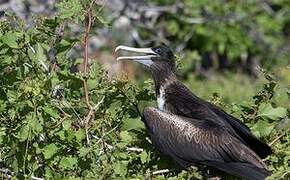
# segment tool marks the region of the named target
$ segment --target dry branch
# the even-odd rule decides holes
[[[87,20],[85,33],[84,36],[84,57],[83,70],[84,68],[83,76],[84,74],[83,81],[83,85],[85,97],[85,101],[88,108],[91,109],[90,101],[89,96],[87,81],[88,75],[88,63],[89,59],[88,55],[89,39],[89,34],[91,29],[92,23],[92,11],[90,6],[86,12],[86,16]]]
[[[275,138],[272,142],[269,143],[269,146],[273,146],[274,143],[275,145],[275,141],[276,142],[286,134],[284,133],[281,134]]]
[[[155,175],[168,173],[171,171],[168,169],[162,169],[164,170],[159,170],[152,172],[152,175]]]

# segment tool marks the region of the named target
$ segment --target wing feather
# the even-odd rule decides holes
[[[236,162],[238,163],[243,162],[259,169],[263,169],[267,171],[265,165],[258,156],[238,139],[230,134],[224,127],[218,124],[214,124],[210,126],[206,125],[205,121],[197,120],[176,115],[161,111],[155,108],[145,108],[144,113],[145,122],[148,128],[153,144],[162,152],[170,156],[182,166],[186,167],[195,163],[200,163],[207,162],[204,164],[210,165],[210,162],[221,163],[231,163]]]
[[[229,133],[230,133],[252,149],[256,153],[257,153],[259,157],[264,158],[271,154],[272,154],[272,150],[269,146],[258,139],[253,135],[248,127],[242,123],[236,118],[228,114],[224,111],[218,107],[208,102],[201,99],[196,96],[186,87],[180,83],[172,83],[166,90],[166,97],[167,109],[175,114],[195,119],[203,119],[209,122],[214,122],[220,125],[225,127]]]

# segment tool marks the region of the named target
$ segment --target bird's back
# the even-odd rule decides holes
[[[251,132],[249,128],[237,119],[224,111],[220,108],[196,96],[185,86],[177,81],[167,86],[165,90],[165,110],[174,114],[179,115],[190,118],[198,119],[203,120],[208,122],[214,122],[220,125],[225,127],[227,131],[238,138],[246,145],[254,151],[259,157],[264,158],[272,153],[272,151],[270,147],[255,137]]]
[[[215,123],[209,124],[197,119],[188,118],[159,110],[156,108],[145,108],[144,113],[145,122],[154,145],[162,152],[171,157],[183,167],[187,167],[196,163],[208,165],[234,175],[252,179],[263,179],[269,175],[265,165],[255,153],[238,139],[227,132],[225,128]],[[253,174],[256,178],[252,178]]]

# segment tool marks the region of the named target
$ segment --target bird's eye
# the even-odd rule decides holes
[[[156,51],[158,54],[161,53],[161,49],[159,48],[157,48]]]

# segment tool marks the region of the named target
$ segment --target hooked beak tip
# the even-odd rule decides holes
[[[116,52],[123,48],[125,46],[120,45],[116,47],[114,51]]]

